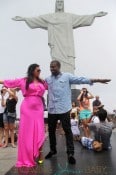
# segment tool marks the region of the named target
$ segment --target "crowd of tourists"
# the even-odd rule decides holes
[[[31,64],[28,68],[26,77],[8,80],[0,80],[0,82],[3,86],[1,91],[0,106],[0,133],[5,133],[5,139],[3,144],[2,141],[2,136],[0,142],[4,149],[8,146],[8,138],[10,132],[11,140],[11,145],[14,149],[15,146],[14,141],[14,124],[16,117],[16,106],[18,99],[16,92],[18,90],[22,91],[23,99],[20,109],[20,121],[18,133],[18,153],[17,158],[16,167],[32,167],[42,163],[44,159],[43,154],[43,147],[45,140],[45,135],[44,112],[44,103],[43,96],[46,90],[48,91],[48,120],[46,116],[45,122],[48,123],[48,128],[46,124],[46,130],[48,130],[50,146],[50,151],[45,157],[45,159],[49,159],[53,156],[57,154],[56,132],[57,126],[57,122],[60,121],[66,138],[67,155],[68,163],[71,164],[75,164],[76,160],[74,156],[74,150],[73,133],[75,141],[80,139],[81,144],[88,147],[88,145],[94,149],[96,148],[96,143],[99,142],[102,146],[102,148],[109,148],[110,142],[106,145],[105,141],[109,139],[111,135],[112,130],[111,129],[113,126],[106,122],[107,112],[103,109],[98,110],[96,115],[99,120],[99,126],[95,123],[90,123],[90,119],[92,114],[89,108],[90,103],[89,101],[93,96],[86,88],[82,89],[81,93],[77,99],[80,107],[75,107],[74,103],[72,109],[71,94],[71,85],[76,84],[87,84],[92,85],[95,83],[99,83],[106,84],[112,80],[106,79],[94,79],[82,77],[79,77],[69,73],[65,73],[61,72],[61,65],[59,61],[55,60],[50,63],[50,67],[51,75],[43,80],[40,76],[41,70],[39,64]],[[75,130],[73,126],[75,123],[75,117],[77,120],[77,125],[79,121],[79,126],[77,127],[77,135],[75,135]],[[95,133],[95,139],[90,138],[90,129]],[[84,137],[79,137],[81,134],[80,130],[80,126],[83,128]],[[102,138],[102,133],[100,136],[100,131],[105,131],[103,135],[104,141]],[[76,115],[76,109],[77,108],[78,112]],[[106,140],[106,132],[108,137]],[[8,95],[6,98],[6,92]],[[93,105],[96,106],[96,103]],[[79,119],[78,121],[78,117],[79,114]]]
[[[112,130],[116,127],[114,123],[113,122],[109,120],[107,112],[99,99],[99,96],[96,96],[94,101],[93,102],[91,107],[90,104],[90,99],[92,99],[95,97],[85,88],[83,88],[80,93],[80,94],[77,99],[77,100],[79,104],[78,108],[74,102],[72,103],[71,118],[71,127],[74,139],[75,140],[80,141],[82,145],[83,146],[89,149],[97,151],[107,150],[111,149],[110,139],[112,134]],[[92,106],[92,110],[91,108]]]
[[[16,105],[18,101],[18,98],[16,94],[17,90],[18,89],[12,88],[7,88],[3,86],[1,89],[0,94],[0,147],[6,148],[8,145],[9,137],[10,139],[11,145],[14,149],[16,147],[15,142],[15,129],[16,113]]]

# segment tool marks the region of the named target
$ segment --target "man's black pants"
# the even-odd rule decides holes
[[[71,129],[70,118],[70,112],[66,112],[68,113],[60,114],[48,114],[48,126],[49,134],[50,146],[50,150],[52,151],[56,151],[56,131],[57,121],[60,120],[62,124],[63,129],[64,129],[66,139],[67,151],[68,156],[70,154],[74,155],[74,151],[73,136]]]

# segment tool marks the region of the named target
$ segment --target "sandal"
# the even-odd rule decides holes
[[[12,146],[11,144],[12,148],[16,148],[16,145],[13,144]]]
[[[2,146],[2,148],[7,148],[9,146],[5,144],[5,145]]]
[[[3,144],[0,144],[0,147],[3,147]]]
[[[40,151],[40,155],[38,160],[37,163],[41,165],[42,164],[44,163],[43,157],[42,153],[44,152],[42,151]]]

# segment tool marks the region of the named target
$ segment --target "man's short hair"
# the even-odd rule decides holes
[[[107,117],[107,111],[106,110],[102,108],[103,109],[100,109],[97,113],[98,118],[99,116],[100,121],[105,121]]]
[[[53,63],[57,64],[57,65],[60,69],[61,65],[61,64],[58,60],[55,60],[51,61],[51,65]]]

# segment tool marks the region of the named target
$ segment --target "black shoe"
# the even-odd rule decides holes
[[[76,164],[76,161],[73,155],[68,155],[68,160],[69,164]]]
[[[45,157],[45,159],[49,159],[50,158],[54,155],[57,154],[57,151],[50,151]]]

